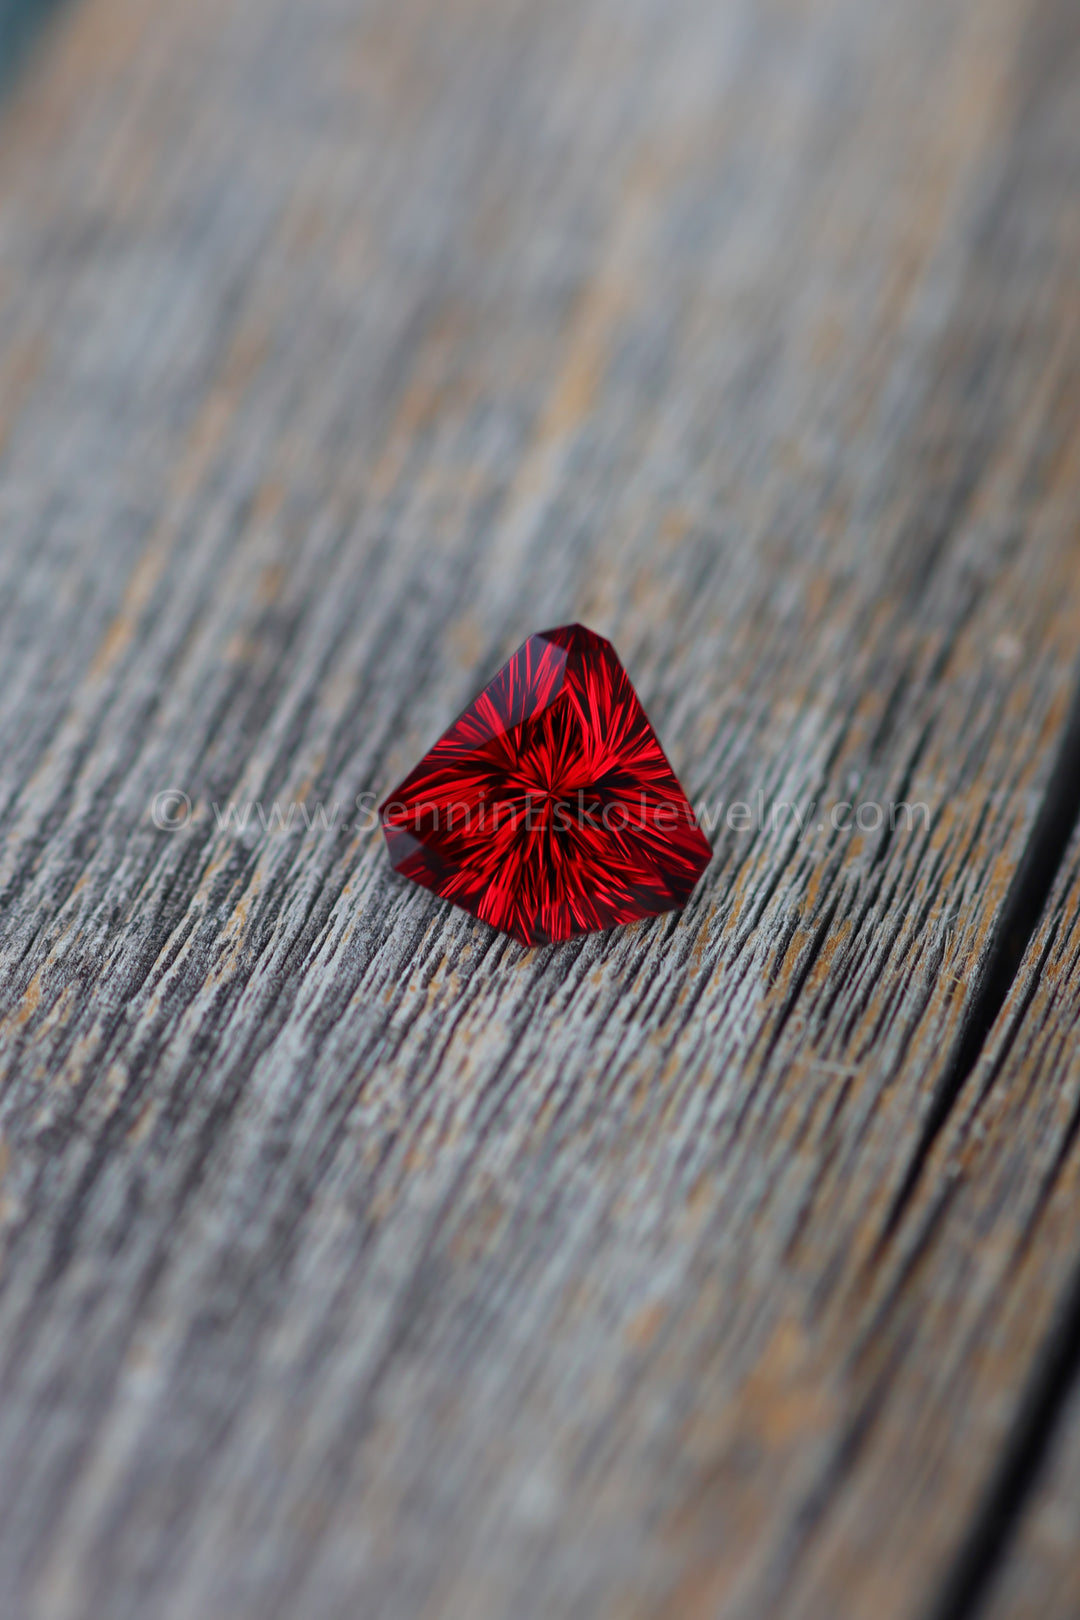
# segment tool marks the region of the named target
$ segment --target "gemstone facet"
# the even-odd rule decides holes
[[[709,846],[612,645],[602,637],[577,624],[537,633],[526,640],[379,809],[391,861],[396,870],[528,945],[546,944],[682,907],[710,858]]]

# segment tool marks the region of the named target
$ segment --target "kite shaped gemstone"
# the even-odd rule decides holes
[[[683,907],[710,858],[710,848],[610,641],[577,624],[537,633],[526,640],[379,809],[390,858],[397,871],[530,946],[554,942]]]

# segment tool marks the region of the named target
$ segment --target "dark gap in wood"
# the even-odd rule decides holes
[[[960,1093],[977,1064],[1022,963],[1024,955],[1040,921],[1080,812],[1080,683],[1078,679],[1060,748],[1030,837],[1010,887],[1002,915],[952,1055],[944,1070],[911,1162],[891,1206],[878,1247],[879,1252],[891,1241],[915,1192],[935,1142]]]
[[[1000,926],[953,1059],[947,1069],[916,1154],[892,1208],[881,1244],[882,1248],[895,1231],[919,1181],[934,1142],[960,1092],[978,1062],[1044,911],[1080,814],[1080,688],[1078,684],[1059,751],[1033,831],[1010,890]],[[1077,1266],[1064,1297],[1064,1303],[1042,1347],[1023,1394],[1018,1414],[978,1509],[929,1614],[927,1620],[972,1620],[987,1594],[1041,1471],[1060,1417],[1080,1376],[1080,1270]],[[1077,1120],[1070,1127],[1070,1139],[1076,1138]]]
[[[1080,1266],[1074,1273],[1063,1307],[1042,1348],[1024,1393],[1020,1410],[986,1492],[927,1620],[969,1620],[975,1616],[1005,1555],[1030,1494],[1039,1477],[1060,1416],[1080,1371]]]

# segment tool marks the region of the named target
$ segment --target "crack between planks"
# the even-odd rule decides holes
[[[1075,1268],[1062,1307],[1042,1346],[1021,1397],[1020,1407],[988,1485],[935,1602],[928,1609],[926,1620],[974,1620],[1006,1555],[1030,1495],[1040,1475],[1061,1414],[1080,1372],[1080,1267]]]
[[[920,1183],[932,1149],[959,1096],[985,1052],[992,1031],[1019,974],[1029,946],[1042,919],[1080,814],[1080,682],[1076,684],[1060,747],[1031,834],[1011,886],[983,974],[973,994],[971,1006],[931,1108],[911,1164],[890,1209],[877,1250],[878,1258],[894,1237]],[[1077,1265],[1021,1396],[1020,1405],[987,1487],[925,1620],[973,1620],[987,1595],[1042,1468],[1062,1411],[1080,1377],[1080,1269]],[[1021,1020],[1016,1018],[1013,1032],[1003,1035],[997,1069]]]
[[[998,1017],[1017,978],[1030,943],[1041,920],[1080,814],[1080,686],[1077,682],[1060,747],[1032,831],[1009,890],[982,973],[972,995],[970,1007],[932,1102],[911,1162],[890,1207],[878,1247],[879,1254],[892,1240],[919,1186],[932,1149],[963,1088],[979,1062]]]

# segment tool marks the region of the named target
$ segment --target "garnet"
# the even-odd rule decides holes
[[[391,862],[399,872],[529,945],[549,943],[678,908],[686,903],[710,856],[710,849],[624,669],[609,641],[577,624],[538,633],[528,638],[380,808]]]

